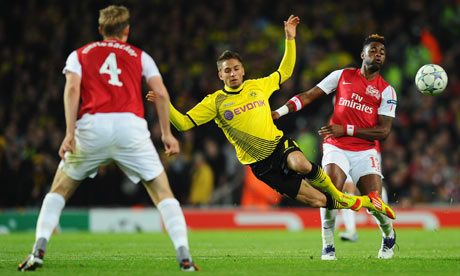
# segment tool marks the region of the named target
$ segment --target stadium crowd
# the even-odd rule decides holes
[[[423,203],[460,204],[460,79],[460,0],[367,1],[364,6],[360,1],[272,1],[254,0],[248,5],[244,0],[202,1],[113,1],[114,4],[125,4],[131,11],[132,32],[128,41],[149,53],[156,61],[175,106],[181,111],[190,109],[205,95],[221,88],[221,81],[217,78],[216,58],[226,48],[242,53],[248,79],[267,75],[278,66],[283,53],[284,37],[282,21],[290,14],[297,14],[301,19],[297,37],[297,62],[293,77],[271,99],[272,108],[278,108],[292,96],[313,86],[333,70],[360,63],[361,42],[367,35],[378,32],[386,37],[388,55],[382,76],[399,92],[397,114],[390,137],[382,143],[382,168],[391,203],[405,207]],[[0,12],[0,208],[38,207],[51,184],[59,159],[57,152],[65,132],[63,101],[64,77],[61,72],[70,51],[100,38],[97,29],[98,10],[106,6],[106,1],[47,1],[26,0],[5,2]],[[181,154],[170,158],[162,156],[174,192],[181,203],[194,205],[239,204],[247,174],[236,159],[234,151],[214,124],[210,123],[195,130],[176,134],[181,143]],[[101,169],[96,179],[84,181],[67,206],[118,206],[151,204],[141,185],[132,185],[117,167],[109,164]],[[332,97],[328,97],[313,106],[283,118],[276,122],[280,129],[297,138],[311,161],[321,162],[321,142],[316,130],[326,124],[332,112]],[[419,67],[427,63],[437,63],[444,67],[449,77],[448,87],[441,95],[431,97],[420,94],[414,85],[414,77]],[[151,123],[152,138],[158,150],[162,152],[159,127],[154,120],[153,104],[146,103],[146,117]]]

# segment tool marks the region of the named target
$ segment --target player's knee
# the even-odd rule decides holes
[[[49,193],[55,193],[61,195],[66,201],[70,198],[73,193],[74,189],[70,189],[70,188],[65,186],[61,186],[59,187],[55,187],[51,189],[50,189]]]
[[[167,181],[159,181],[151,180],[153,181],[149,181],[143,182],[143,183],[149,194],[153,202],[156,204],[167,198],[173,198],[174,196],[171,190]]]
[[[296,171],[302,174],[307,174],[311,171],[312,167],[310,163],[308,162],[298,162],[296,165]]]
[[[69,177],[63,174],[56,176],[49,192],[51,193],[55,193],[59,194],[64,197],[66,201],[72,196],[74,192],[77,188],[80,182],[72,179]]]
[[[290,168],[291,169],[302,174],[308,174],[311,170],[311,164],[305,159],[300,159],[292,158],[291,160],[287,160],[289,161],[288,164]]]

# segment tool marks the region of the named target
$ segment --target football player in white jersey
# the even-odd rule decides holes
[[[389,259],[393,257],[396,237],[392,222],[389,218],[394,219],[396,215],[385,204],[380,197],[382,190],[382,176],[380,166],[380,161],[375,140],[383,140],[390,134],[397,102],[395,90],[380,76],[380,70],[385,61],[386,53],[384,37],[374,34],[367,37],[364,41],[361,54],[362,62],[361,68],[357,69],[348,68],[332,72],[316,86],[309,90],[295,96],[284,105],[272,113],[273,120],[290,112],[295,112],[319,98],[336,91],[336,98],[334,112],[329,124],[321,128],[318,132],[324,138],[323,149],[324,153],[322,163],[323,167],[338,189],[342,190],[347,174],[349,174],[361,193],[369,196],[375,204],[381,206],[380,212],[372,212],[384,236],[378,254],[378,258]],[[322,260],[336,260],[334,241],[334,228],[337,211],[321,209],[323,246],[322,255]]]
[[[171,133],[169,121],[169,95],[156,65],[151,57],[143,51],[127,43],[130,28],[129,23],[129,10],[123,6],[110,6],[100,11],[99,22],[99,30],[104,40],[88,44],[71,53],[68,58],[63,72],[66,76],[66,83],[64,91],[64,103],[67,131],[58,153],[62,160],[57,170],[50,192],[46,195],[37,221],[36,240],[31,253],[18,267],[19,271],[34,270],[42,265],[47,245],[54,230],[58,224],[62,209],[82,181],[87,177],[94,177],[100,165],[114,160],[132,182],[137,183],[141,180],[162,217],[165,227],[175,247],[177,260],[181,270],[192,271],[200,270],[193,262],[189,252],[186,222],[181,207],[171,191],[167,177],[157,152],[153,145],[144,115],[143,101],[141,83],[144,77],[150,89],[160,91],[156,105],[166,155],[179,153],[179,143]]]

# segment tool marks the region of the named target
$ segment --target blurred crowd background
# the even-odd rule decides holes
[[[131,32],[129,42],[150,54],[157,63],[174,104],[184,113],[207,95],[223,87],[218,77],[215,60],[223,50],[230,49],[242,53],[247,79],[267,76],[278,68],[284,49],[284,33],[283,22],[292,13],[302,18],[297,35],[297,62],[293,76],[269,101],[274,110],[291,97],[314,86],[331,71],[348,66],[361,66],[360,54],[364,38],[373,33],[384,35],[387,41],[387,62],[382,75],[398,92],[398,105],[392,133],[382,144],[382,167],[390,199],[394,205],[409,206],[420,204],[458,204],[460,200],[460,15],[460,0],[424,0],[331,1],[327,0],[298,1],[228,0],[206,1],[93,1],[24,0],[20,1],[2,1],[0,15],[0,208],[39,207],[50,186],[59,161],[57,152],[65,132],[63,101],[64,76],[62,72],[67,56],[75,49],[100,38],[97,29],[98,10],[110,4],[123,4],[131,10]],[[171,158],[162,157],[173,191],[182,204],[193,206],[277,206],[294,206],[295,202],[281,198],[255,179],[248,169],[238,163],[234,150],[214,123],[210,123],[183,133],[174,132],[181,143],[181,154]],[[67,205],[76,207],[152,205],[142,185],[133,185],[113,163],[101,168],[96,178],[85,180]],[[310,160],[321,163],[321,140],[316,131],[327,122],[333,110],[332,96],[328,96],[297,113],[283,117],[275,123],[287,134],[296,138]],[[442,94],[433,97],[421,95],[414,86],[414,77],[419,67],[428,63],[440,64],[448,72],[449,84]],[[153,103],[146,103],[146,118],[149,122],[154,143],[161,154],[163,149]]]

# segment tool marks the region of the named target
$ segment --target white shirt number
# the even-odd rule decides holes
[[[116,57],[115,53],[110,53],[105,60],[99,71],[100,74],[109,74],[111,79],[107,82],[112,85],[121,87],[124,84],[120,81],[119,80],[118,75],[121,74],[121,69],[117,68],[117,64]]]

